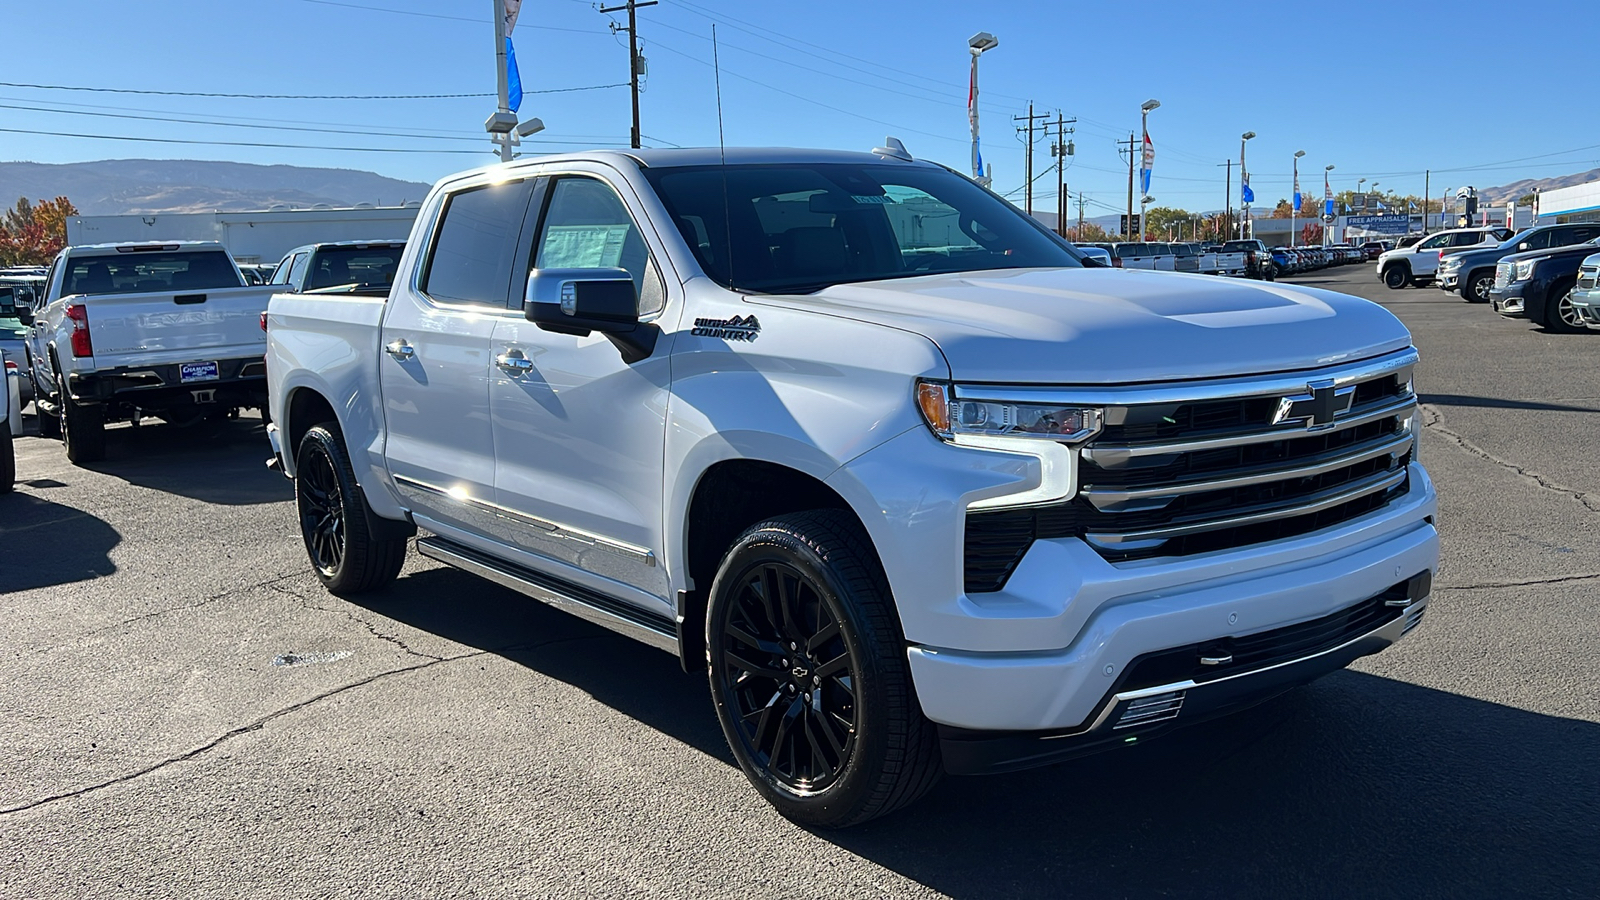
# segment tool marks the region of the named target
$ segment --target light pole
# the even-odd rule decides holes
[[[1150,188],[1150,173],[1153,166],[1153,148],[1148,137],[1148,114],[1161,105],[1158,100],[1150,99],[1141,104],[1141,124],[1140,163],[1141,175],[1140,192],[1142,196],[1139,224],[1140,241],[1144,240],[1145,228],[1145,204],[1151,199],[1147,196]]]
[[[969,38],[969,48],[971,55],[971,69],[969,91],[969,122],[971,133],[971,162],[973,179],[983,186],[988,187],[992,178],[984,172],[979,143],[979,109],[978,64],[980,56],[986,51],[995,48],[998,44],[998,39],[989,32],[980,32]]]
[[[1138,226],[1139,240],[1143,242],[1146,231],[1146,209],[1149,203],[1153,202],[1154,198],[1147,194],[1141,197],[1140,204],[1140,213]]]
[[[1248,187],[1248,177],[1245,162],[1245,146],[1247,141],[1256,137],[1256,132],[1248,131],[1241,135],[1241,184]],[[1242,190],[1241,194],[1243,210],[1243,218],[1241,222],[1240,240],[1247,238],[1246,230],[1250,224],[1249,202],[1243,199],[1244,191]]]
[[[1291,249],[1295,247],[1297,225],[1296,220],[1300,198],[1300,190],[1298,182],[1298,160],[1307,154],[1303,149],[1294,153],[1293,164],[1294,170],[1292,188],[1294,194],[1291,205],[1291,220],[1290,245]]]
[[[1325,168],[1325,188],[1323,224],[1323,235],[1322,246],[1328,246],[1329,238],[1332,223],[1330,219],[1333,213],[1331,185],[1328,181],[1329,175],[1336,167],[1332,164],[1327,164]]]

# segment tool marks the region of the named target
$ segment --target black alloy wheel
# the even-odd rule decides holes
[[[709,685],[725,736],[749,782],[783,815],[803,824],[828,828],[846,827],[883,815],[921,798],[943,775],[936,728],[924,717],[912,683],[904,636],[883,569],[861,524],[849,512],[829,509],[787,514],[750,526],[724,556],[710,591],[706,627]]]
[[[1478,303],[1485,303],[1491,300],[1491,289],[1493,285],[1493,274],[1481,273],[1471,277],[1463,291],[1464,296],[1469,302]]]
[[[788,562],[768,561],[743,571],[722,628],[720,673],[748,755],[780,784],[800,796],[822,791],[836,782],[854,750],[856,734],[856,671],[840,630],[840,614],[825,590]]]
[[[1383,271],[1383,282],[1389,289],[1402,289],[1410,282],[1409,271],[1404,265],[1393,265]]]
[[[296,455],[296,502],[303,539],[316,576],[331,593],[346,597],[374,590],[390,584],[403,566],[408,544],[406,537],[382,528],[383,521],[373,513],[359,486],[337,425],[330,422],[309,429],[301,440]],[[386,536],[378,536],[374,531],[383,530]]]
[[[320,445],[312,445],[302,454],[297,471],[297,502],[304,540],[314,568],[322,579],[331,579],[336,576],[344,560],[346,547],[345,504],[342,490],[331,455]]]

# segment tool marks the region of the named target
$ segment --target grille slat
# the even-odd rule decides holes
[[[998,591],[1034,540],[1078,536],[1110,562],[1195,554],[1238,547],[1320,530],[1372,512],[1407,490],[1416,402],[1409,377],[1416,353],[1407,350],[1386,364],[1307,373],[1303,391],[1283,392],[1284,378],[1262,379],[1270,394],[1251,395],[1235,381],[1218,388],[1218,399],[1206,399],[1204,384],[1163,394],[1157,402],[1139,403],[1137,389],[1130,389],[1130,403],[1105,405],[1106,429],[1080,451],[1079,494],[1071,501],[1046,507],[967,514],[966,591]]]

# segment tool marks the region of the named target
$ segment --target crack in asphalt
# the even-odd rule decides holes
[[[273,721],[349,691],[357,689],[397,675],[409,674],[443,664],[490,655],[504,655],[534,650],[562,643],[596,639],[595,635],[579,635],[490,649],[483,649],[448,657],[434,658],[412,665],[384,671],[328,690],[260,717],[247,724],[232,729],[201,745],[133,772],[123,774],[94,784],[55,794],[0,809],[0,816],[10,815],[97,792],[116,785],[131,782],[177,764],[194,759],[240,736],[257,731]]]
[[[1493,589],[1548,584],[1554,584],[1577,581],[1600,579],[1600,573],[1579,573],[1548,577],[1485,582],[1457,585],[1437,584],[1436,587],[1442,590],[1464,591]]]
[[[193,602],[167,607],[87,631],[75,636],[72,640],[79,640],[119,629],[131,624],[181,611],[196,609],[220,601],[233,595],[264,587],[274,589],[276,584],[294,577],[300,573],[296,572],[276,576],[248,585],[229,589]],[[39,648],[36,652],[45,653],[59,648],[58,646]]]
[[[1519,476],[1534,482],[1539,487],[1568,497],[1593,512],[1600,512],[1600,500],[1596,500],[1591,493],[1578,490],[1556,482],[1548,476],[1511,461],[1500,458],[1443,425],[1444,418],[1436,408],[1427,404],[1420,404],[1425,415],[1424,426],[1446,438],[1465,452],[1510,470]]]
[[[382,632],[370,622],[346,610],[321,607],[305,596],[294,590],[275,584],[269,588],[277,593],[284,594],[310,610],[332,614],[341,614],[354,623],[360,625],[374,637],[398,647],[406,654],[426,659],[439,660],[445,658],[434,654],[425,653],[412,648],[402,639]]]

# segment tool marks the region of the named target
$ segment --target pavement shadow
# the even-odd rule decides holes
[[[1002,776],[949,778],[918,804],[895,815],[845,832],[818,832],[818,836],[951,897],[1373,897],[1589,895],[1600,876],[1600,725],[1535,713],[1367,674],[1343,671],[1244,713],[1171,733],[1125,749],[1045,768]],[[734,766],[700,676],[684,674],[673,657],[463,573],[443,568],[413,573],[364,603],[384,615],[461,643],[487,649],[569,685],[702,753]]]
[[[1600,413],[1600,408],[1563,404],[1469,395],[1445,394],[1423,394],[1418,396],[1422,403],[1434,405],[1541,411]]]
[[[436,568],[405,575],[383,593],[350,599],[382,615],[463,644],[493,652],[537,672],[582,689],[602,703],[729,765],[735,765],[711,704],[704,676],[684,673],[676,657],[554,609],[518,593],[452,568]]]
[[[151,420],[137,428],[126,426],[108,428],[106,459],[88,467],[131,484],[219,505],[252,505],[293,499],[293,483],[264,465],[271,452],[260,418],[243,418],[179,427]]]
[[[110,575],[117,570],[108,553],[122,541],[120,533],[108,523],[84,511],[47,501],[23,492],[0,495],[0,596],[15,592],[77,582]]]

